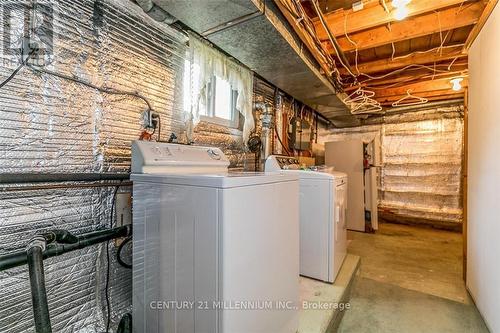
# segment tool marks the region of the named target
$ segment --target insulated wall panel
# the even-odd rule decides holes
[[[0,92],[0,173],[128,172],[130,167],[130,142],[140,136],[146,104],[135,97],[106,94],[76,83],[45,74],[36,73],[25,66]],[[183,132],[182,104],[182,87],[184,60],[186,52],[185,37],[167,26],[154,21],[129,0],[52,0],[38,2],[53,10],[54,15],[50,27],[53,37],[53,56],[47,59],[46,69],[84,80],[98,86],[139,93],[149,100],[154,110],[160,114],[162,127],[161,138],[166,140],[171,132]],[[81,189],[77,188],[15,192],[0,191],[0,255],[25,248],[28,239],[37,232],[55,228],[68,229],[78,234],[109,227],[113,187]],[[104,292],[107,262],[103,244],[46,260],[45,266],[49,304],[54,332],[105,332],[106,308]],[[0,273],[0,333],[34,332],[27,267],[20,267]],[[9,36],[22,37],[23,21],[14,15],[22,15],[29,1],[2,2],[2,18],[10,9],[14,14],[12,20],[3,20],[0,29],[3,46],[0,67],[1,80],[9,76],[19,63],[19,52],[5,48]],[[113,332],[121,315],[131,309],[131,273],[117,265],[114,254],[115,246],[110,242],[111,272],[110,294]]]
[[[445,107],[437,109],[383,117],[383,124],[344,129],[322,130],[319,142],[325,142],[352,139],[360,139],[367,143],[379,136],[381,143],[381,152],[382,164],[380,168],[379,191],[379,209],[389,218],[410,220],[414,222],[436,222],[453,226],[461,223],[463,211],[461,191],[462,185],[463,133],[462,107]]]

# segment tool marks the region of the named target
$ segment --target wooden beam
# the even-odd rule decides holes
[[[376,91],[389,88],[391,86],[412,84],[417,82],[435,79],[448,78],[448,80],[461,75],[466,75],[467,71],[467,63],[462,63],[460,64],[455,64],[450,72],[445,72],[433,74],[431,71],[425,69],[421,69],[409,72],[404,75],[389,77],[385,79],[375,80],[369,80],[362,82],[358,85],[350,87],[346,87],[344,90],[347,94],[359,88],[359,86],[364,87],[369,87],[366,89]]]
[[[464,115],[463,124],[464,128],[463,131],[463,153],[464,151],[462,162],[462,176],[463,210],[463,221],[462,225],[463,241],[463,278],[466,283],[467,271],[467,255],[468,239],[467,235],[468,229],[468,166],[468,122],[468,88],[466,88],[464,94]]]
[[[446,9],[439,12],[434,12],[391,24],[390,31],[387,27],[383,26],[352,34],[349,37],[356,45],[352,43],[344,36],[337,38],[339,44],[345,52],[351,52],[357,50],[363,50],[411,39],[475,24],[479,19],[484,8],[483,2],[476,2],[461,8],[459,6]],[[334,50],[328,42],[324,42],[330,53],[334,53]]]
[[[467,56],[461,53],[462,45],[449,48],[444,48],[438,52],[416,53],[403,57],[398,57],[394,60],[388,59],[377,60],[375,61],[358,64],[358,68],[361,73],[371,74],[383,71],[395,70],[397,69],[406,67],[410,65],[417,65],[432,64],[435,62],[439,62],[448,60],[452,60],[456,58],[463,58]],[[347,71],[340,69],[340,73],[343,75],[347,75]]]
[[[275,2],[278,7],[301,40],[306,46],[316,60],[320,65],[322,69],[325,73],[330,73],[332,70],[328,61],[325,57],[316,46],[314,39],[307,33],[302,25],[301,21],[297,21],[291,12],[286,8],[291,8],[293,6],[290,0],[276,0]]]
[[[330,27],[332,32],[337,36],[343,35],[347,32],[349,34],[394,22],[395,20],[392,14],[385,11],[382,5],[378,4],[354,13],[352,9],[346,10],[342,9],[325,15],[327,22]],[[410,17],[435,11],[444,8],[461,4],[464,0],[420,0],[411,2],[407,7]],[[320,39],[327,39],[326,33],[322,31],[320,22],[317,20],[313,20]],[[390,1],[386,0],[388,8],[392,9]]]
[[[463,53],[467,54],[470,48],[482,29],[486,22],[489,17],[493,11],[498,2],[498,0],[488,0],[484,10],[479,19],[478,22],[471,31],[466,41],[463,49]]]
[[[451,90],[450,78],[445,78],[441,79],[431,80],[420,82],[414,83],[406,85],[399,87],[376,90],[375,93],[376,93],[375,98],[382,99],[392,97],[402,97],[407,94],[407,90],[411,90],[411,94],[423,97],[427,94],[432,94],[432,92],[443,91],[453,93],[459,93]],[[462,87],[467,87],[467,81],[465,78],[462,83]],[[463,94],[463,91],[458,92]]]
[[[462,99],[463,97],[463,93],[449,93],[446,91],[436,91],[425,96],[428,100],[430,102],[440,101],[445,100]],[[398,98],[393,98],[377,99],[380,104],[385,107],[393,106],[392,105],[392,103],[396,102],[400,97]]]

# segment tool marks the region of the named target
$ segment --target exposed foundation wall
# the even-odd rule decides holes
[[[471,49],[469,55],[469,96],[468,113],[469,117],[468,134],[469,139],[468,148],[468,182],[467,255],[467,285],[473,297],[491,332],[500,332],[500,267],[499,263],[500,245],[500,216],[499,212],[500,170],[500,133],[499,129],[500,119],[500,110],[498,101],[500,81],[500,65],[498,61],[498,55],[500,51],[500,8],[498,4]]]
[[[418,223],[429,223],[459,229],[462,219],[461,177],[463,148],[463,107],[444,107],[399,115],[386,116],[378,120],[381,124],[345,129],[329,129],[321,131],[319,137],[320,143],[353,139],[359,139],[368,142],[379,136],[381,144],[381,165],[379,169],[379,210],[383,218],[395,221]]]

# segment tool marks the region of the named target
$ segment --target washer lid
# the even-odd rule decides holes
[[[230,188],[250,186],[278,183],[293,181],[298,181],[298,176],[290,173],[257,173],[253,172],[243,173],[240,172],[236,173],[214,174],[131,174],[131,180],[135,182],[144,182],[164,184],[179,185],[204,187],[223,188]]]

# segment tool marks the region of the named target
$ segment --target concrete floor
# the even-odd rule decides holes
[[[345,312],[344,317],[338,331],[344,333],[376,333],[406,332],[410,333],[475,332],[488,332],[482,319],[467,293],[462,277],[462,238],[460,234],[447,231],[392,224],[381,224],[377,234],[350,233],[349,253],[361,256],[361,266],[353,288],[351,299],[351,309]]]

